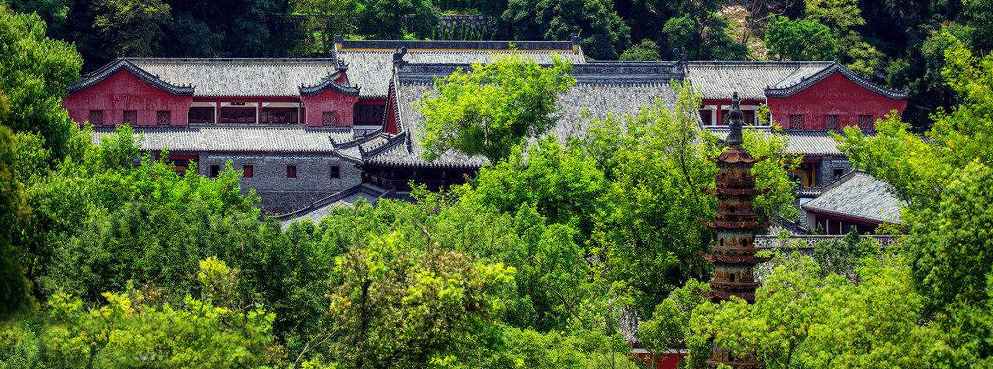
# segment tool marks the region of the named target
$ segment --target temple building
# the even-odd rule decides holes
[[[839,132],[846,126],[858,126],[864,131],[875,131],[875,122],[893,112],[902,114],[906,106],[907,95],[872,83],[836,62],[807,61],[803,62],[763,61],[737,62],[733,61],[705,62],[690,61],[688,65],[687,76],[703,99],[703,105],[699,111],[702,125],[720,135],[725,135],[731,101],[727,98],[734,92],[739,93],[744,124],[759,129],[767,129],[772,122],[782,128],[788,139],[788,152],[803,156],[803,161],[799,169],[794,173],[801,186],[818,190],[851,171],[851,166],[844,154],[840,152],[828,132]],[[763,103],[769,108],[771,122],[761,122],[757,111]]]
[[[577,41],[443,41],[345,40],[338,37],[328,58],[303,59],[297,58],[198,59],[184,58],[120,58],[86,75],[70,86],[63,104],[74,121],[95,126],[94,142],[113,131],[116,124],[130,124],[143,137],[141,149],[159,156],[165,149],[180,172],[196,161],[199,174],[215,177],[227,163],[244,172],[243,186],[257,191],[267,212],[284,214],[340,202],[343,193],[402,197],[412,181],[436,190],[465,180],[487,162],[482,158],[450,153],[431,163],[421,159],[420,139],[422,118],[414,103],[433,89],[433,80],[475,63],[487,63],[502,55],[521,55],[546,65],[556,56],[572,63],[577,84],[558,100],[563,115],[553,132],[561,137],[581,134],[591,118],[635,112],[658,97],[667,105],[676,99],[670,80],[689,80],[704,97],[700,127],[726,136],[730,92],[742,91],[742,112],[747,124],[757,124],[755,111],[760,104],[768,104],[774,121],[787,126],[788,151],[804,156],[804,166],[796,175],[805,187],[815,190],[850,172],[850,166],[827,131],[847,125],[860,125],[871,131],[876,119],[891,111],[902,112],[906,102],[902,94],[872,84],[833,62],[710,62],[684,61],[632,62],[588,61]]]

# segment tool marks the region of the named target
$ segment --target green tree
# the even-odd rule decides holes
[[[700,364],[709,356],[711,344],[730,349],[733,355],[756,354],[765,368],[816,368],[861,367],[871,368],[929,366],[931,362],[930,348],[939,347],[934,332],[919,324],[923,311],[923,298],[914,291],[910,279],[910,269],[901,256],[888,256],[877,259],[866,259],[858,269],[861,282],[857,284],[835,274],[822,278],[822,269],[808,257],[795,255],[773,270],[758,290],[754,305],[738,299],[717,304],[706,302],[694,310],[686,337],[690,351],[687,361]]]
[[[107,303],[97,308],[87,309],[81,300],[65,294],[55,294],[47,305],[47,322],[37,331],[30,324],[12,327],[0,334],[9,348],[0,349],[0,360],[32,366],[65,368],[76,367],[125,368],[141,367],[164,368],[184,367],[203,368],[226,367],[257,367],[281,363],[283,353],[272,332],[273,315],[261,309],[244,310],[223,299],[198,300],[188,297],[178,306],[160,302],[155,290],[130,291],[123,293],[102,293]],[[211,284],[236,284],[235,273],[222,262],[207,260],[202,265],[200,280],[204,289],[209,290]]]
[[[163,37],[163,27],[173,19],[170,13],[170,6],[160,0],[100,0],[92,4],[94,14],[93,27],[102,37],[109,52],[121,56],[145,57],[154,55],[160,41]]]
[[[107,137],[97,146],[89,146],[92,132],[77,133],[88,145],[82,157],[66,160],[55,171],[31,183],[28,189],[28,203],[35,211],[18,243],[30,253],[28,271],[41,297],[62,291],[88,300],[97,298],[104,290],[125,290],[129,281],[152,284],[166,289],[178,298],[195,287],[187,276],[196,271],[198,260],[210,256],[228,257],[262,245],[262,239],[278,233],[278,225],[259,223],[259,210],[252,205],[258,200],[253,194],[241,196],[237,172],[228,169],[216,180],[197,175],[195,170],[180,177],[166,161],[153,161],[147,156],[137,165],[139,141],[128,126],[120,126],[120,134]]]
[[[765,36],[765,41],[769,49],[769,54],[778,55],[780,59],[795,60],[829,60],[835,57],[838,50],[838,46],[828,27],[811,19],[805,19],[791,20],[785,17],[773,17],[770,21]]]
[[[988,340],[992,319],[988,313],[990,279],[993,274],[993,246],[986,235],[990,218],[991,155],[990,138],[993,131],[993,106],[988,97],[993,88],[993,56],[974,57],[962,42],[952,39],[953,43],[946,51],[944,78],[961,103],[949,111],[940,111],[933,115],[936,124],[923,137],[910,133],[907,126],[894,117],[881,123],[877,136],[868,136],[855,129],[847,129],[842,147],[857,166],[893,184],[898,194],[910,204],[903,214],[909,232],[903,239],[906,248],[915,289],[923,296],[924,316],[938,331],[943,344],[935,356],[942,367],[964,367],[986,363],[993,357]]]
[[[968,31],[969,36],[972,45],[974,49],[980,52],[993,50],[993,27],[986,20],[993,16],[993,5],[987,0],[967,0],[962,2],[963,7],[962,11],[961,22]]]
[[[49,27],[58,28],[64,25],[69,12],[69,7],[66,0],[8,0],[7,3],[11,9],[19,13],[29,14],[34,13],[38,15]]]
[[[308,32],[313,51],[326,55],[330,54],[334,47],[333,43],[335,35],[352,35],[357,29],[359,11],[365,7],[359,1],[346,0],[327,1],[323,0],[293,0],[292,4],[294,13],[308,17],[303,22],[304,29]]]
[[[659,52],[659,46],[655,42],[646,39],[639,44],[631,47],[624,51],[620,56],[619,60],[648,61],[658,60],[661,58]]]
[[[20,250],[15,249],[13,241],[17,238],[14,234],[19,227],[23,225],[28,211],[23,186],[18,180],[15,171],[15,141],[17,137],[7,128],[0,125],[0,295],[4,296],[0,308],[0,319],[26,304],[29,299],[29,290],[20,261]],[[4,98],[0,93],[0,115],[5,114]]]
[[[883,55],[875,47],[867,42],[856,28],[866,24],[857,0],[804,0],[807,17],[828,27],[831,31],[832,35],[839,45],[846,45],[838,50],[838,59],[851,69],[865,75],[873,75],[881,68]]]
[[[676,289],[660,303],[656,307],[650,319],[640,322],[638,329],[638,338],[646,350],[653,353],[661,353],[676,348],[682,348],[687,346],[685,334],[689,329],[690,320],[694,309],[705,302],[706,298],[701,295],[702,291],[710,289],[707,284],[691,279],[683,287]],[[658,355],[657,360],[663,357]]]
[[[534,207],[548,222],[573,225],[581,231],[579,239],[586,239],[591,235],[599,218],[611,204],[603,197],[609,185],[597,162],[573,146],[562,145],[556,138],[545,138],[524,150],[515,150],[508,159],[481,170],[473,184],[472,191],[461,196],[471,197],[504,212],[513,213],[529,205]]]
[[[836,239],[825,240],[815,243],[813,251],[812,257],[821,267],[824,274],[833,273],[847,278],[857,282],[856,266],[858,265],[858,261],[866,257],[876,254],[880,250],[877,250],[872,240],[860,237],[855,229],[840,240]]]
[[[546,40],[555,41],[568,40],[577,35],[581,38],[581,43],[585,54],[595,59],[616,59],[630,43],[630,29],[615,11],[613,3],[605,0],[510,0],[500,19],[508,33],[507,38],[522,40]]]
[[[848,30],[865,24],[865,21],[861,14],[861,10],[858,5],[858,2],[853,0],[805,0],[804,3],[807,15],[830,28],[830,29],[839,31]]]
[[[667,44],[673,48],[687,50],[689,57],[693,59],[737,59],[744,58],[748,53],[746,46],[735,40],[727,33],[728,23],[714,13],[708,13],[698,18],[689,15],[671,18],[665,22],[662,31]]]
[[[630,350],[627,343],[618,334],[608,335],[602,333],[580,330],[575,330],[567,334],[555,331],[543,333],[530,330],[508,329],[503,332],[502,343],[507,349],[500,351],[500,361],[494,360],[494,364],[523,367],[541,369],[570,368],[593,369],[605,368],[628,369],[641,368],[628,357]]]
[[[336,360],[351,368],[424,367],[430,363],[463,353],[458,347],[471,347],[479,343],[476,333],[499,315],[502,305],[500,295],[513,281],[514,269],[498,264],[489,265],[473,263],[470,256],[449,251],[433,250],[422,251],[404,246],[398,234],[387,234],[373,240],[368,248],[355,249],[338,259],[335,271],[343,280],[331,295],[332,347]]]
[[[6,100],[9,105],[8,113],[0,117],[0,125],[8,127],[15,132],[32,132],[40,134],[44,138],[46,147],[52,151],[54,160],[66,156],[72,123],[61,105],[61,99],[66,95],[66,87],[78,78],[82,61],[71,45],[46,38],[46,26],[37,15],[25,15],[16,13],[0,2],[0,89],[6,96]]]
[[[403,39],[407,37],[423,38],[430,35],[430,30],[435,27],[437,20],[437,15],[434,8],[429,0],[364,0],[359,7],[360,11],[357,26],[360,34],[379,39]]]
[[[418,107],[425,117],[421,143],[427,149],[425,155],[428,160],[433,160],[450,150],[457,150],[467,155],[483,155],[492,162],[507,157],[514,146],[522,143],[524,139],[541,135],[556,123],[557,97],[567,91],[576,81],[568,73],[572,66],[558,58],[551,67],[543,67],[522,57],[508,56],[490,64],[474,64],[471,71],[458,71],[447,77],[436,81],[434,95],[426,95],[420,102]]]
[[[843,145],[856,165],[893,184],[899,195],[911,204],[904,217],[910,229],[909,241],[915,280],[932,308],[938,308],[955,301],[975,302],[984,298],[984,290],[993,248],[982,234],[989,197],[984,192],[990,178],[985,174],[992,163],[989,158],[993,155],[989,140],[993,131],[993,106],[987,97],[993,89],[993,74],[988,72],[993,65],[993,57],[976,58],[960,44],[946,52],[948,65],[944,75],[952,89],[957,92],[962,103],[949,112],[935,113],[935,126],[927,133],[928,141],[908,132],[907,126],[893,118],[880,124],[880,135],[871,138],[854,129],[847,130]],[[961,245],[972,245],[965,250]]]
[[[729,23],[718,14],[724,4],[719,0],[709,0],[678,2],[658,0],[634,0],[629,2],[616,2],[618,9],[627,25],[631,28],[632,40],[650,40],[661,46],[662,56],[669,58],[679,58],[679,52],[673,49],[685,49],[690,59],[702,60],[740,59],[748,56],[748,50],[742,42],[732,38],[728,32]]]

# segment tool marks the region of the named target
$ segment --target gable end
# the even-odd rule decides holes
[[[765,94],[767,98],[779,98],[788,97],[801,92],[834,74],[839,73],[850,81],[866,89],[891,99],[898,100],[903,100],[907,99],[907,93],[900,91],[886,88],[875,84],[836,62],[829,67],[807,78],[803,78],[796,83],[790,86],[779,88],[769,88],[765,89]]]
[[[67,93],[72,93],[87,89],[112,76],[122,70],[126,70],[141,80],[159,89],[176,95],[185,96],[192,96],[194,93],[194,87],[190,86],[180,86],[171,84],[137,66],[125,58],[121,58],[100,68],[67,87]]]

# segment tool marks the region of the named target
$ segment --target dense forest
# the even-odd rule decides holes
[[[733,348],[735,355],[757,355],[765,368],[993,368],[993,71],[984,19],[990,2],[943,3],[887,1],[873,5],[837,0],[800,3],[742,2],[736,17],[731,5],[708,1],[607,3],[594,0],[427,3],[403,1],[337,2],[100,0],[87,2],[0,0],[0,368],[639,368],[628,355],[634,336],[650,352],[687,348],[686,367],[702,367],[712,345]],[[880,122],[874,135],[850,126],[837,138],[854,165],[892,184],[907,205],[900,242],[888,248],[856,235],[813,245],[812,255],[773,251],[753,305],[738,299],[716,304],[700,296],[712,271],[699,254],[707,250],[715,235],[699,221],[714,216],[717,200],[699,189],[713,188],[721,142],[695,125],[700,99],[687,84],[674,83],[679,98],[671,107],[658,101],[637,114],[594,121],[582,139],[541,138],[555,122],[556,105],[547,103],[574,85],[567,63],[541,66],[513,57],[437,80],[438,94],[422,99],[428,156],[454,150],[492,158],[473,180],[441,194],[416,189],[413,202],[389,200],[337,209],[318,224],[305,220],[285,225],[260,213],[257,194],[240,189],[241,172],[228,167],[216,178],[176,173],[171,164],[140,152],[139,138],[128,126],[94,144],[91,127],[75,125],[61,106],[68,85],[84,71],[116,55],[241,56],[315,54],[324,35],[340,31],[358,37],[429,37],[407,21],[436,17],[449,11],[491,14],[501,23],[496,32],[523,32],[493,37],[560,39],[577,32],[592,55],[604,58],[666,58],[672,47],[687,47],[697,58],[835,58],[913,91],[932,123],[923,136],[897,116]],[[758,187],[769,190],[754,202],[761,217],[794,216],[792,185],[786,173],[801,159],[783,154],[784,137],[747,131],[744,146],[754,155],[769,158],[754,167]],[[480,111],[490,115],[469,124],[452,124]],[[321,13],[344,21],[309,25]],[[470,132],[490,131],[485,140]]]

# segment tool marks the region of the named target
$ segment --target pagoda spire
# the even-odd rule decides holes
[[[755,187],[755,179],[751,173],[752,166],[766,158],[753,158],[743,146],[742,117],[738,96],[736,92],[732,97],[732,107],[730,113],[730,131],[726,141],[727,146],[720,155],[712,159],[719,168],[715,190],[703,189],[718,198],[718,210],[713,220],[702,221],[704,225],[716,230],[717,241],[710,253],[702,256],[714,264],[714,273],[710,282],[711,290],[703,293],[714,302],[726,301],[735,296],[750,303],[754,302],[755,292],[760,283],[755,279],[753,268],[769,258],[756,256],[754,237],[756,232],[767,227],[769,222],[760,222],[751,205],[756,195],[766,192]],[[712,367],[724,364],[736,369],[757,369],[759,365],[754,353],[743,354],[733,353],[731,349],[714,346],[707,364]]]
[[[740,109],[740,101],[737,92],[734,92],[732,96],[732,107],[730,113],[730,131],[726,141],[729,146],[740,146],[743,142],[743,136],[742,132],[743,124],[742,113]]]

